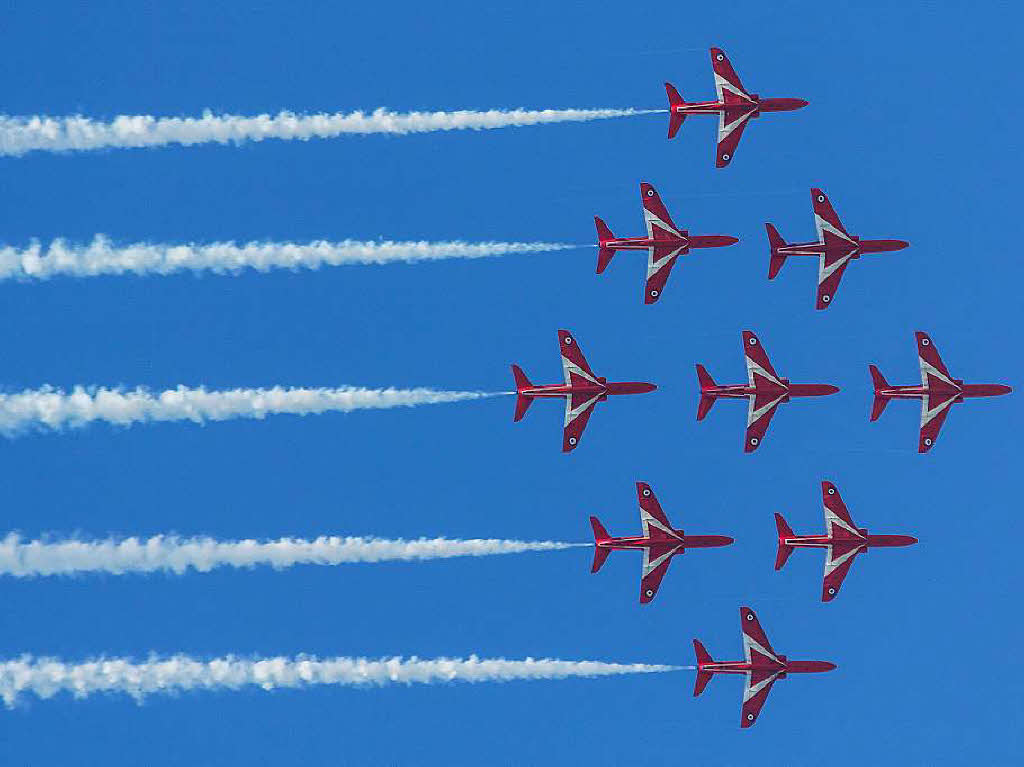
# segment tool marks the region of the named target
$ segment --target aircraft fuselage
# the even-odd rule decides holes
[[[926,387],[922,386],[890,386],[876,390],[876,396],[890,398],[922,399],[932,394],[956,394],[956,403],[966,398],[998,396],[1011,393],[1013,388],[1000,384],[965,384],[961,381],[956,381],[957,387],[943,386]]]
[[[635,549],[639,550],[655,547],[669,547],[680,546],[684,548],[702,548],[726,546],[733,543],[734,539],[728,536],[708,535],[686,536],[679,531],[675,531],[679,537],[675,538],[652,538],[640,536],[600,539],[596,542],[597,547],[618,550]]]
[[[782,379],[786,386],[751,386],[747,384],[729,385],[721,385],[710,387],[702,387],[700,394],[717,398],[746,398],[759,395],[784,395],[786,399],[793,397],[822,396],[836,393],[840,390],[833,385],[819,384],[790,384],[787,379]]]
[[[819,241],[786,244],[776,248],[772,251],[779,256],[809,256],[817,258],[823,255],[855,259],[864,254],[890,252],[900,250],[910,246],[907,241],[891,239],[871,239],[863,240],[853,236],[854,245],[834,246],[830,247],[824,243]]]
[[[654,247],[675,249],[681,247],[684,254],[691,249],[729,246],[738,242],[738,238],[720,235],[690,236],[687,231],[683,231],[681,237],[659,238],[642,237],[618,238],[599,241],[599,247],[614,250],[648,250]]]
[[[837,544],[841,545],[858,544],[866,550],[872,547],[897,547],[913,545],[918,542],[915,537],[903,535],[873,535],[864,530],[860,530],[861,539],[848,537],[842,538],[821,535],[793,536],[780,538],[780,543],[793,548],[827,548]]]
[[[784,655],[779,655],[779,663],[768,661],[755,663],[744,661],[715,661],[698,663],[698,671],[708,673],[743,674],[752,672],[778,673],[782,677],[789,673],[819,673],[833,670],[837,667],[833,663],[822,661],[812,661],[788,660]]]
[[[752,118],[760,117],[760,113],[793,111],[808,106],[807,100],[792,98],[777,98],[761,99],[754,93],[750,102],[727,103],[723,101],[692,102],[672,105],[672,111],[682,115],[730,113],[737,115],[752,111]]]
[[[562,398],[578,395],[590,397],[599,395],[603,398],[607,396],[649,393],[656,390],[656,385],[644,382],[607,382],[599,378],[599,383],[574,385],[560,384],[524,387],[517,390],[518,395],[534,398]]]

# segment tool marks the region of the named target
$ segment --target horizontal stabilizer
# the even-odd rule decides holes
[[[869,368],[871,375],[875,393],[870,420],[875,421],[881,416],[890,400],[889,397],[879,394],[880,391],[889,388],[889,384],[876,366],[870,364]]]
[[[517,396],[514,417],[514,422],[517,422],[525,416],[526,412],[533,400],[532,397],[519,393],[522,389],[531,387],[532,385],[528,378],[519,366],[513,364],[511,367],[515,382],[517,392]]]
[[[595,549],[591,572],[595,573],[602,567],[608,556],[611,550],[597,545],[598,541],[610,539],[610,537],[600,521],[594,516],[590,516],[590,521],[593,531],[595,539]]]
[[[675,111],[675,107],[685,105],[684,100],[674,86],[669,83],[665,83],[665,87],[669,102],[669,106],[670,120],[668,132],[668,139],[674,138],[685,119],[685,114]]]
[[[693,693],[694,697],[698,696],[702,693],[713,676],[709,671],[698,670]],[[712,658],[699,640],[694,639],[693,643],[697,661],[698,667],[704,664],[713,662]]]
[[[778,534],[778,547],[775,565],[775,570],[781,570],[794,550],[794,548],[784,543],[782,539],[794,537],[794,533],[780,514],[776,513],[775,518]]]
[[[701,390],[701,395],[698,407],[697,418],[698,421],[703,420],[713,405],[716,399],[714,395],[705,393],[706,390],[716,386],[714,381],[704,366],[700,364],[696,364],[696,369],[698,380]]]
[[[768,236],[770,248],[770,252],[769,279],[773,279],[780,271],[786,260],[786,256],[778,253],[778,249],[785,246],[787,244],[775,228],[771,223],[766,223],[766,229]]]
[[[604,270],[605,270],[615,254],[614,250],[610,248],[603,248],[599,248],[596,272],[598,274],[602,274]]]
[[[716,397],[708,395],[701,395],[699,402],[697,416],[697,420],[700,421],[704,419],[716,400]]]

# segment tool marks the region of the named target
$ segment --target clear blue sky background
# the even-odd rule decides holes
[[[666,78],[695,100],[714,94],[706,47],[722,45],[751,91],[809,99],[809,109],[752,123],[730,169],[714,170],[714,118],[692,118],[670,144],[664,116],[498,131],[0,158],[5,242],[107,234],[119,241],[296,240],[358,238],[592,241],[595,212],[623,237],[642,231],[637,182],[653,181],[678,222],[696,232],[739,235],[736,247],[699,253],[677,267],[660,305],[642,306],[643,256],[623,253],[599,279],[593,249],[485,261],[200,277],[108,278],[0,285],[5,389],[83,383],[165,386],[356,385],[507,389],[513,360],[539,382],[559,380],[555,329],[572,328],[599,374],[659,383],[657,393],[601,405],[578,452],[560,454],[560,406],[540,402],[514,426],[511,399],[415,409],[207,425],[104,426],[0,441],[0,529],[37,534],[207,534],[222,537],[340,534],[587,540],[593,512],[617,535],[639,530],[633,481],[651,481],[673,522],[694,532],[733,534],[736,546],[678,558],[653,605],[638,606],[639,555],[618,553],[593,577],[588,549],[502,558],[190,575],[1,581],[0,655],[281,654],[553,657],[690,664],[695,635],[719,658],[740,657],[738,605],[753,605],[779,652],[837,662],[837,672],[779,682],[754,730],[739,731],[740,680],[718,679],[694,702],[692,674],[507,684],[193,694],[136,704],[123,697],[34,701],[0,714],[0,762],[15,765],[626,763],[807,764],[1008,763],[1022,747],[1019,584],[1021,395],[957,406],[932,454],[917,456],[917,405],[894,403],[879,423],[869,425],[871,361],[896,384],[918,380],[913,330],[927,329],[956,376],[1024,384],[1019,342],[1021,107],[1014,95],[1021,13],[1001,5],[769,3],[255,3],[251,4],[20,3],[6,9],[0,63],[6,114],[181,115],[291,110],[662,107]],[[782,574],[773,573],[774,511],[783,511],[799,533],[822,529],[818,482],[834,479],[861,526],[920,536],[920,546],[860,558],[836,603],[819,603],[822,555],[798,551]],[[840,385],[839,396],[784,406],[757,454],[742,454],[743,407],[725,401],[697,424],[696,360],[723,382],[744,380],[739,331],[756,329],[782,375]],[[815,266],[797,260],[769,284],[764,220],[793,240],[813,237],[809,186],[822,185],[852,233],[910,239],[911,249],[854,263],[831,310],[814,312]]]

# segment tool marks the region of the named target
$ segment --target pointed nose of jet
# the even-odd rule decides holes
[[[798,110],[809,105],[809,102],[803,99],[795,98],[770,98],[761,100],[759,105],[762,112],[778,112]]]
[[[821,667],[821,671],[831,671],[836,669],[837,665],[833,663],[829,662],[820,662]]]

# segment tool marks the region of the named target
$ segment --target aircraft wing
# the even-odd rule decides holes
[[[753,109],[742,107],[730,107],[726,106],[719,114],[719,121],[716,151],[716,168],[724,168],[731,162],[742,135],[743,131],[754,113]]]
[[[663,511],[650,485],[644,482],[636,482],[643,534],[644,538],[664,538],[679,539],[666,515]]]
[[[756,376],[759,376],[770,383],[783,386],[780,378],[773,368],[764,349],[761,344],[758,337],[751,331],[743,331],[742,337],[746,364],[748,375],[748,382],[750,386],[757,386]]]
[[[758,670],[745,673],[745,683],[743,693],[743,701],[741,719],[741,728],[747,728],[753,725],[765,703],[771,689],[780,672],[774,671]]]
[[[566,385],[571,385],[583,383],[596,383],[597,379],[587,362],[582,352],[577,345],[574,336],[568,331],[563,329],[558,331],[560,349],[564,375]],[[569,419],[568,414],[570,409],[567,405],[567,426]]]
[[[937,440],[939,432],[949,412],[949,408],[953,405],[958,396],[956,392],[932,391],[921,398],[922,405],[918,452],[923,453],[928,452]]]
[[[826,549],[826,554],[822,592],[822,602],[829,602],[837,595],[842,583],[854,561],[855,556],[861,551],[862,543],[859,539],[835,543]]]
[[[673,556],[682,551],[682,547],[679,543],[650,546],[644,549],[642,568],[642,575],[640,587],[640,604],[646,604],[653,600],[667,571]]]
[[[641,200],[643,208],[645,224],[647,228],[648,237],[654,239],[657,235],[657,229],[661,229],[676,237],[681,236],[679,229],[675,225],[655,188],[649,182],[641,182],[640,187]]]
[[[779,394],[774,393],[753,395],[749,396],[748,418],[744,451],[748,453],[753,452],[761,443],[770,423],[772,417],[785,396],[784,392]]]
[[[777,654],[773,649],[754,612],[748,607],[741,607],[740,610],[744,652],[746,662],[750,663],[756,660],[767,660],[779,662]]]
[[[930,387],[936,384],[959,388],[944,364],[934,344],[927,333],[918,330],[915,334],[917,343],[920,369],[922,381],[922,386]]]
[[[570,452],[577,447],[595,406],[600,398],[600,394],[573,394],[566,397],[566,407],[563,434],[563,452]]]
[[[837,248],[844,247],[855,248],[857,243],[846,231],[827,197],[821,189],[813,188],[811,192],[812,204],[819,242],[823,243],[827,248]]]
[[[826,250],[819,255],[818,287],[816,305],[816,309],[822,310],[828,307],[834,298],[843,275],[855,252],[853,246],[846,252],[839,252]]]
[[[826,531],[828,537],[861,539],[863,538],[840,496],[839,491],[833,483],[826,481],[821,482]]]
[[[745,89],[724,51],[713,46],[710,50],[711,60],[714,76],[717,100],[727,105],[734,104],[753,104],[754,100]]]
[[[685,246],[656,246],[648,248],[648,262],[644,298],[645,304],[654,304],[662,294],[671,272],[677,261],[679,255],[685,250]]]

